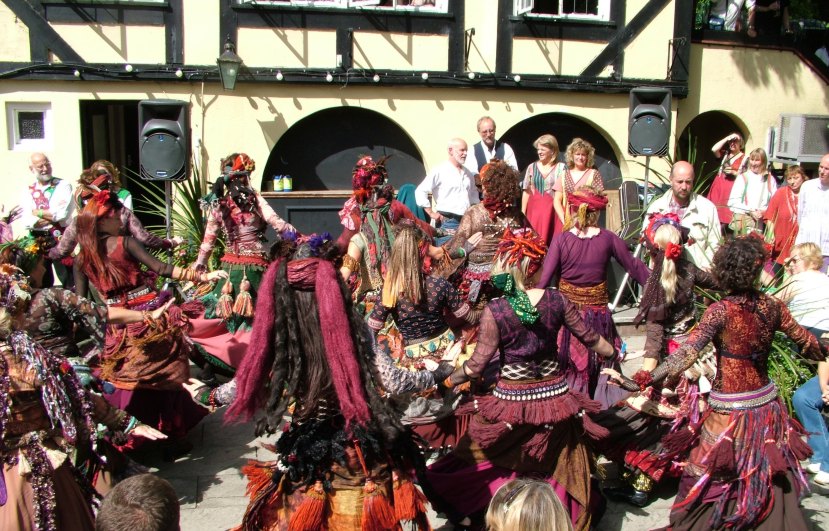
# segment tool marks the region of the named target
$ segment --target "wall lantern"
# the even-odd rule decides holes
[[[234,90],[242,62],[242,59],[236,54],[234,45],[228,36],[224,46],[224,51],[217,60],[222,85],[224,89],[230,91]]]

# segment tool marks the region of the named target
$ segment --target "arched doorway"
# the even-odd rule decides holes
[[[677,140],[675,160],[686,160],[692,163],[695,169],[699,189],[706,193],[721,162],[711,151],[711,147],[721,139],[733,132],[738,132],[746,139],[746,129],[727,113],[720,111],[709,111],[701,114],[692,119],[684,129]]]
[[[521,171],[528,165],[537,160],[537,154],[532,145],[533,141],[543,134],[552,134],[556,137],[561,151],[560,160],[564,162],[564,152],[569,144],[574,138],[579,137],[591,143],[595,149],[595,165],[601,174],[607,189],[618,189],[622,181],[622,177],[616,152],[605,136],[590,123],[572,115],[561,113],[546,113],[528,118],[516,124],[504,133],[501,138],[511,146],[515,152]]]
[[[281,137],[272,150],[266,164],[262,188],[263,192],[272,190],[272,175],[292,175],[294,191],[351,190],[351,169],[361,155],[372,155],[375,159],[385,156],[391,156],[387,163],[391,183],[397,188],[406,182],[419,183],[426,173],[420,153],[411,138],[394,122],[379,112],[353,107],[339,107],[319,111],[297,122]]]

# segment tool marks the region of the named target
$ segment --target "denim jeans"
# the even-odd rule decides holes
[[[822,412],[826,406],[823,401],[820,384],[817,375],[797,389],[793,396],[793,405],[799,419],[808,433],[808,443],[814,453],[811,459],[811,463],[819,463],[822,472],[829,472],[829,433]]]
[[[452,218],[445,218],[441,224],[441,228],[452,233],[447,236],[445,236],[435,239],[435,245],[439,246],[449,241],[454,236],[454,232],[458,229],[460,220]]]

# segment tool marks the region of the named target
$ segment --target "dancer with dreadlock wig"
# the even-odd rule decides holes
[[[585,325],[574,306],[556,290],[534,288],[544,253],[544,242],[529,229],[506,230],[498,247],[491,279],[505,295],[489,302],[481,317],[478,341],[473,355],[444,382],[444,386],[453,387],[471,379],[478,379],[493,359],[500,358],[500,379],[491,394],[478,397],[473,403],[475,413],[466,434],[453,453],[431,465],[426,477],[445,505],[444,509],[455,521],[485,510],[493,493],[503,484],[521,475],[539,475],[551,484],[567,509],[576,529],[587,530],[591,523],[591,502],[595,492],[591,487],[590,471],[592,459],[584,437],[601,437],[608,433],[583,413],[598,412],[600,405],[583,394],[569,390],[556,350],[556,339],[560,328],[565,327],[579,339],[607,358],[617,354],[611,344]]]
[[[342,277],[352,285],[353,298],[365,315],[370,313],[379,296],[394,240],[394,226],[404,218],[415,223],[431,238],[434,229],[418,219],[401,203],[393,199],[394,189],[387,183],[388,173],[385,167],[385,158],[375,162],[369,155],[358,160],[352,173],[353,196],[347,201],[340,215],[344,229],[337,241],[338,247],[347,246],[340,271]],[[436,259],[443,256],[442,250],[433,247],[430,251]],[[397,336],[396,330],[392,335]]]
[[[88,455],[95,450],[96,423],[102,423],[110,429],[152,439],[164,439],[164,434],[137,422],[135,418],[110,406],[105,400],[84,390],[69,361],[61,355],[43,348],[17,327],[32,302],[28,282],[12,265],[0,265],[0,464],[0,529],[9,530],[69,531],[94,529],[92,509],[93,492],[91,486],[72,464],[72,455]]]
[[[628,271],[633,279],[644,285],[650,273],[644,263],[632,255],[624,241],[613,232],[600,228],[598,224],[600,214],[607,206],[607,199],[603,193],[591,187],[583,186],[567,196],[571,216],[564,232],[554,238],[546,258],[540,281],[541,285],[556,287],[578,308],[585,323],[601,336],[607,338],[618,349],[622,344],[608,308],[607,268],[612,257]],[[567,366],[568,382],[573,389],[587,394],[607,408],[625,396],[615,387],[607,387],[607,377],[600,377],[601,364],[621,370],[618,360],[601,361],[596,353],[581,342],[573,341],[567,329],[562,329],[558,346],[562,364]]]
[[[726,241],[715,254],[711,271],[718,284],[728,295],[708,307],[687,341],[663,363],[651,371],[638,371],[631,379],[614,374],[615,379],[630,391],[639,391],[669,378],[676,378],[698,360],[705,346],[712,340],[716,348],[717,374],[707,401],[707,409],[700,422],[663,438],[662,443],[667,451],[690,448],[690,455],[685,464],[678,494],[671,511],[669,528],[674,530],[745,529],[776,530],[804,530],[809,529],[797,501],[807,484],[799,462],[812,454],[803,438],[803,427],[790,417],[768,373],[768,359],[775,333],[781,330],[800,347],[800,355],[807,359],[825,363],[827,353],[814,336],[796,323],[783,302],[761,293],[755,287],[768,256],[761,238],[747,236]]]
[[[112,383],[117,390],[106,397],[112,404],[131,413],[147,424],[156,427],[173,437],[172,443],[186,445],[183,439],[187,431],[204,416],[204,410],[195,404],[180,386],[189,376],[189,355],[193,346],[186,334],[190,327],[189,318],[201,315],[204,307],[195,300],[178,306],[171,306],[166,317],[155,321],[149,316],[142,322],[124,326],[108,324],[105,348],[101,360],[101,378]],[[77,235],[81,250],[77,258],[76,279],[78,295],[86,296],[88,282],[92,283],[108,307],[118,307],[149,312],[164,305],[173,296],[169,291],[159,292],[154,288],[155,275],[189,281],[205,282],[228,277],[225,271],[203,273],[162,263],[147,253],[141,245],[131,238],[118,235],[121,227],[118,211],[120,203],[113,193],[105,190],[95,195],[86,205],[77,222]],[[140,268],[145,265],[154,275],[145,274]],[[179,451],[171,445],[169,458]]]
[[[428,217],[422,218],[415,215],[413,211],[402,202],[388,197],[393,197],[393,189],[383,191],[377,194],[379,198],[375,199],[376,188],[391,187],[387,184],[388,178],[388,172],[384,164],[389,157],[384,157],[375,162],[371,156],[366,155],[361,157],[357,162],[352,172],[352,183],[353,193],[339,212],[340,221],[343,229],[336,242],[341,254],[345,254],[354,235],[361,231],[362,225],[366,218],[376,219],[373,210],[382,209],[388,204],[388,216],[393,224],[402,219],[407,219],[417,222],[418,227],[430,237],[434,236],[434,228],[427,223]],[[409,195],[413,191],[407,188]],[[403,193],[402,187],[398,195]],[[408,185],[413,189],[414,185]]]
[[[190,336],[197,344],[203,359],[195,360],[205,371],[204,377],[210,379],[214,370],[229,376],[233,374],[244,356],[248,345],[259,283],[268,261],[266,230],[269,225],[282,237],[295,238],[297,230],[277,215],[261,195],[250,186],[250,175],[255,169],[255,162],[244,153],[234,153],[221,160],[221,175],[213,185],[211,192],[202,200],[207,209],[207,224],[194,269],[201,272],[206,270],[220,231],[224,233],[224,253],[220,260],[221,269],[229,275],[225,281],[216,283],[211,292],[200,298],[205,305],[204,319],[193,320],[194,328]]]
[[[383,385],[376,370],[363,318],[353,310],[347,290],[330,261],[309,256],[300,244],[294,260],[276,259],[268,268],[262,281],[263,291],[274,296],[259,298],[250,349],[236,375],[237,395],[226,415],[230,418],[249,419],[261,411],[257,424],[257,434],[281,432],[272,450],[277,454],[273,463],[252,462],[242,470],[248,475],[250,501],[241,526],[243,530],[322,529],[398,529],[399,521],[415,521],[421,531],[429,528],[425,510],[425,499],[408,478],[408,469],[422,467],[422,459],[394,413],[377,392]],[[290,420],[283,419],[290,410]]]
[[[464,215],[454,236],[445,246],[451,257],[463,251],[466,243],[473,235],[480,232],[483,236],[480,242],[469,252],[464,265],[460,261],[441,268],[438,274],[446,278],[454,274],[460,276],[459,291],[463,299],[470,305],[472,320],[477,319],[491,299],[500,293],[489,280],[494,257],[502,236],[506,229],[521,228],[528,228],[529,224],[521,210],[520,175],[504,162],[499,160],[493,160],[482,168],[480,174],[481,184],[484,196],[482,202],[471,206]],[[469,343],[473,343],[476,329],[468,328],[464,335]]]
[[[695,369],[686,371],[674,389],[651,387],[628,398],[623,405],[616,405],[593,416],[594,421],[610,430],[610,435],[595,446],[597,451],[631,471],[624,486],[605,490],[607,496],[641,506],[647,505],[653,485],[669,470],[673,456],[661,455],[660,439],[670,431],[675,433],[700,419],[700,394],[708,391],[714,375],[713,353],[710,348]],[[652,370],[668,355],[672,354],[688,337],[698,320],[694,288],[718,289],[713,277],[682,257],[682,247],[687,241],[687,229],[681,226],[679,217],[674,214],[653,214],[643,236],[643,243],[648,250],[654,267],[645,285],[639,311],[633,322],[637,325],[646,324],[646,338],[643,370]],[[605,369],[613,376],[612,369]]]

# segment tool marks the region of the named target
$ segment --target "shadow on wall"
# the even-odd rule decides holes
[[[385,156],[391,156],[387,163],[390,182],[396,189],[406,183],[419,183],[426,173],[421,154],[412,140],[402,128],[385,116],[374,111],[351,107],[338,107],[317,112],[295,123],[281,137],[272,150],[264,169],[262,191],[272,191],[272,176],[277,175],[292,175],[294,191],[351,190],[351,170],[361,155],[372,155],[375,159]]]
[[[538,160],[536,149],[531,145],[537,138],[544,134],[552,134],[557,139],[560,149],[559,161],[565,161],[564,155],[567,147],[574,138],[579,137],[591,143],[595,149],[595,166],[601,174],[607,189],[616,189],[620,186],[622,179],[617,156],[613,147],[605,138],[602,133],[589,123],[575,116],[561,113],[546,113],[531,117],[518,123],[504,133],[500,138],[509,144],[514,150],[522,175],[528,165]]]

